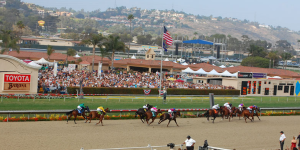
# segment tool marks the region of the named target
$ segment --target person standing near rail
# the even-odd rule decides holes
[[[279,132],[281,133],[280,140],[279,138],[280,142],[279,140],[280,144],[281,150],[283,150],[284,140],[285,142],[286,137],[283,131]]]
[[[188,134],[187,138],[183,144],[187,144],[186,145],[187,150],[194,150],[194,146],[196,142],[194,139],[192,139]]]

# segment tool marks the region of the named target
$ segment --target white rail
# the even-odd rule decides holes
[[[142,147],[133,147],[119,148],[115,148],[101,149],[86,149],[82,148],[79,150],[117,150],[132,149],[149,149],[153,150],[153,148],[154,148],[169,147],[167,145],[163,146],[151,146],[149,143],[148,146]],[[178,147],[179,146],[182,150],[182,145],[181,144],[179,145],[175,145],[175,148],[177,146]]]

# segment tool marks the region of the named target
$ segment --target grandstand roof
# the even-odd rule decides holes
[[[5,54],[16,57],[20,59],[25,59],[36,60],[40,60],[38,59],[43,58],[47,59],[48,57],[47,53],[41,52],[35,52],[21,51],[18,53],[15,51],[11,51],[7,54],[8,53],[3,53]],[[66,54],[56,53],[52,53],[49,58],[49,59],[53,61],[54,60],[66,60],[67,56]],[[68,61],[74,61],[77,59],[73,57],[68,57]]]

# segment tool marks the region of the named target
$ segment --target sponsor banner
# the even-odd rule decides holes
[[[149,95],[151,91],[151,89],[144,89],[144,93],[145,95]]]
[[[250,73],[246,73],[240,72],[238,74],[238,78],[252,78],[252,75],[254,74]]]
[[[266,79],[267,78],[267,74],[265,73],[253,73],[253,78],[260,79]]]
[[[30,83],[4,83],[4,90],[7,91],[11,90],[16,91],[29,91],[30,89]]]
[[[31,79],[31,75],[15,74],[4,74],[4,82],[19,82],[26,83],[30,83]]]

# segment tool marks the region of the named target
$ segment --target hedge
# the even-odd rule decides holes
[[[206,89],[171,89],[171,88],[167,90],[167,94],[170,95],[209,95],[209,93],[213,93],[216,95],[240,95],[240,90],[234,90]],[[84,87],[83,90],[84,94],[144,94],[144,93],[143,89],[147,89],[145,88],[106,88],[88,87]],[[68,87],[67,90],[69,94],[77,94],[76,89],[79,89],[79,87]],[[158,95],[158,89],[156,88],[152,89],[150,95]]]

